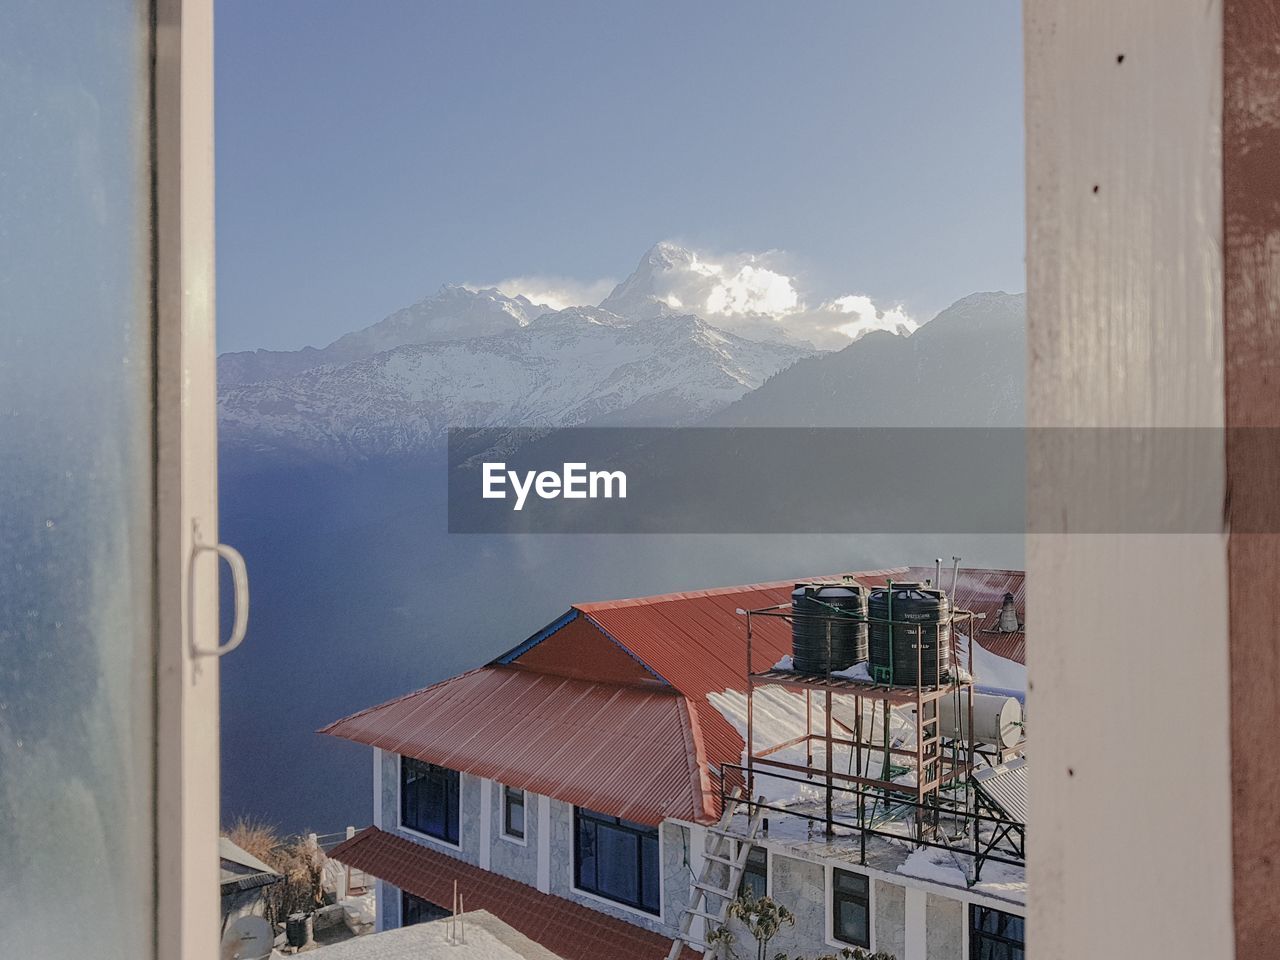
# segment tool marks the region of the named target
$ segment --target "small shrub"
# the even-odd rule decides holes
[[[326,857],[322,850],[304,837],[282,840],[273,826],[248,818],[240,818],[226,832],[226,836],[239,847],[261,860],[282,876],[283,880],[263,888],[266,920],[278,924],[283,923],[292,913],[310,914],[324,902],[323,880]]]
[[[726,919],[741,921],[756,943],[756,960],[766,960],[768,945],[784,926],[795,926],[795,917],[787,907],[767,896],[756,899],[744,894],[730,903]],[[716,956],[740,957],[735,948],[737,938],[726,923],[710,933],[706,943],[716,948]],[[836,953],[829,953],[818,956],[813,960],[897,960],[894,955],[879,951],[873,954],[856,947],[843,949]],[[801,956],[781,951],[773,955],[772,960],[806,960]]]

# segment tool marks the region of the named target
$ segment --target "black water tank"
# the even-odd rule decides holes
[[[874,680],[915,687],[919,669],[919,684],[925,687],[938,686],[951,669],[951,647],[950,602],[944,591],[916,582],[893,583],[892,588],[880,587],[871,589],[868,605],[870,619],[869,670]],[[888,621],[892,617],[892,635]]]
[[[792,625],[794,669],[802,673],[821,674],[846,668],[866,659],[868,654],[867,611],[867,590],[856,582],[842,583],[797,583],[792,594]],[[861,617],[864,622],[851,621],[847,616]],[[830,659],[828,663],[828,630],[830,634]]]

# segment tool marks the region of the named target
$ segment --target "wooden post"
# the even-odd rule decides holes
[[[1222,0],[1039,0],[1025,5],[1028,322],[1028,462],[1027,617],[1028,692],[1036,739],[1029,786],[1035,809],[1029,868],[1028,954],[1039,960],[1067,960],[1097,954],[1177,960],[1230,959],[1233,939],[1226,540],[1220,531],[1146,534],[1095,526],[1117,494],[1112,477],[1123,467],[1132,479],[1124,490],[1173,514],[1193,512],[1204,498],[1225,502],[1224,457],[1202,455],[1187,427],[1219,430],[1224,426],[1222,152]],[[1144,453],[1134,448],[1120,464],[1102,430],[1161,429],[1161,443],[1187,452],[1177,477],[1145,469]],[[1098,429],[1095,452],[1083,442],[1064,452],[1057,427]]]

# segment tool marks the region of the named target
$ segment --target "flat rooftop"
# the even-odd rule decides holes
[[[902,832],[903,840],[874,835],[867,835],[865,867],[881,872],[914,878],[1024,906],[1027,898],[1026,867],[990,861],[984,862],[979,881],[969,885],[973,857],[959,848],[952,850],[916,846],[909,834],[910,827],[905,821],[891,817],[876,824],[876,829],[890,833]],[[845,861],[854,869],[860,867],[862,846],[857,828],[835,825],[832,837],[826,835],[825,824],[770,809],[768,813],[769,827],[767,835],[762,832],[756,840],[780,853],[811,861]],[[820,818],[825,817],[825,804],[817,799],[785,803],[788,810]],[[734,819],[734,827],[745,830],[747,815],[741,812]]]
[[[460,915],[456,924],[447,919],[433,921],[379,933],[365,935],[307,953],[318,960],[455,960],[563,960],[559,956],[531,940],[489,912],[478,910]],[[454,939],[455,930],[461,935]]]

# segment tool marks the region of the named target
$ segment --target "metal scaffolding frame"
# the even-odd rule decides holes
[[[1024,866],[1024,826],[983,803],[971,777],[977,755],[988,755],[975,744],[973,664],[976,624],[985,616],[968,610],[950,609],[946,619],[927,623],[858,616],[832,607],[828,613],[795,614],[789,604],[739,612],[746,616],[747,735],[744,765],[726,764],[722,771],[722,792],[745,780],[747,797],[757,797],[757,776],[822,787],[825,800],[822,815],[770,804],[759,798],[749,802],[755,807],[803,819],[821,827],[829,839],[841,828],[858,833],[861,863],[866,864],[867,836],[878,836],[972,856],[973,872],[967,875],[970,886],[978,880],[983,863],[991,861]],[[917,661],[915,685],[852,678],[831,667],[832,625],[841,622],[887,625],[891,664],[894,641],[913,643]],[[826,622],[827,669],[824,674],[802,673],[770,665],[761,671],[753,661],[753,617],[776,617],[792,622],[801,616]],[[780,743],[758,744],[755,715],[755,695],[758,687],[781,687],[804,696],[805,734]],[[950,625],[950,670],[935,686],[921,683],[925,668],[923,630],[938,630]],[[890,719],[899,708],[911,708],[915,726],[914,747],[895,746],[890,736]],[[942,736],[940,707],[951,696],[967,738]],[[962,673],[958,668],[957,624],[966,627],[968,663]],[[805,745],[805,765],[779,760],[775,754],[800,744]],[[836,697],[853,699],[853,724],[835,718]],[[835,748],[850,750],[849,771],[834,768]],[[914,783],[895,780],[894,758],[905,760],[908,767],[898,766],[899,775],[914,768]],[[883,829],[888,821],[910,822],[910,835]],[[822,730],[814,730],[814,701],[822,707]],[[879,776],[870,776],[869,762],[879,755]],[[822,747],[822,764],[814,766],[815,745]],[[851,802],[852,814],[836,804],[837,797]],[[880,742],[875,741],[877,717],[882,717]],[[871,723],[864,723],[870,706]]]

